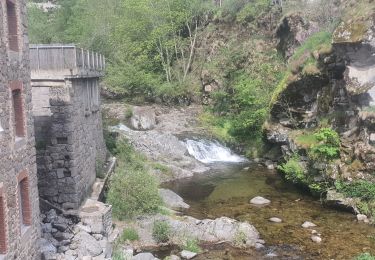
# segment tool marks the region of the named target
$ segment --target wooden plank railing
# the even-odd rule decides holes
[[[101,54],[79,48],[74,45],[59,45],[53,44],[51,45],[30,45],[30,50],[31,70],[55,70],[76,69],[80,69],[97,71],[101,71],[105,69],[105,57]]]

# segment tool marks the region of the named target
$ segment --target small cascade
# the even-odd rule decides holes
[[[248,161],[245,158],[235,154],[228,148],[222,145],[218,141],[200,140],[192,140],[190,139],[185,141],[185,144],[188,150],[189,154],[198,160],[204,163],[223,162],[229,162],[238,163]]]

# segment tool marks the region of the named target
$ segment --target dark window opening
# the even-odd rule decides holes
[[[9,49],[13,51],[19,51],[18,32],[17,12],[15,3],[9,0],[7,0],[6,3],[7,9],[8,29],[8,35]]]
[[[25,135],[24,116],[22,96],[21,90],[17,89],[12,91],[13,107],[14,120],[15,128],[15,132],[17,137],[24,137]]]

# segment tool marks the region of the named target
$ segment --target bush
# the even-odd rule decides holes
[[[375,183],[374,183],[367,181],[362,180],[350,183],[345,183],[341,181],[337,181],[335,184],[336,189],[340,192],[344,194],[349,197],[355,198],[359,198],[363,200],[368,201],[375,200]]]
[[[285,174],[285,178],[290,181],[294,183],[304,183],[306,178],[305,173],[305,171],[301,165],[299,161],[298,155],[294,155],[285,163],[278,166],[278,169]]]
[[[131,218],[143,214],[149,214],[157,212],[159,207],[162,203],[161,199],[158,192],[158,182],[155,176],[154,176],[148,172],[145,159],[141,154],[137,153],[127,141],[122,140],[117,143],[115,151],[118,158],[119,164],[110,181],[110,186],[107,198],[108,202],[113,205],[113,215],[120,220]]]
[[[315,137],[319,143],[311,147],[309,154],[313,159],[327,162],[328,161],[339,158],[340,154],[340,138],[337,132],[333,130],[330,128],[321,128],[318,132],[314,134]]]
[[[257,0],[252,2],[245,5],[242,9],[237,15],[237,21],[242,23],[255,21],[257,17],[259,17],[270,5],[270,1],[268,0]]]
[[[156,242],[161,243],[163,243],[168,242],[170,234],[170,227],[168,223],[164,221],[155,221],[153,225],[152,235]]]
[[[183,250],[185,250],[196,253],[200,253],[201,251],[201,249],[199,245],[199,241],[196,239],[187,239],[183,247]]]
[[[137,230],[136,230],[133,228],[125,228],[123,232],[120,239],[121,242],[129,240],[130,241],[134,241],[139,240],[139,236]]]
[[[363,253],[361,254],[352,260],[375,260],[375,256],[372,255],[368,253]]]

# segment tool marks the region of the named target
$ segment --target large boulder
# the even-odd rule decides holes
[[[90,256],[94,257],[99,255],[102,254],[103,250],[99,242],[93,237],[89,234],[83,231],[80,231],[73,239],[72,244],[75,244],[77,247],[76,251],[80,257],[86,256]]]
[[[156,117],[155,112],[152,108],[142,107],[134,107],[132,113],[132,115],[130,119],[130,125],[133,129],[138,130],[150,130],[154,128],[156,124]]]
[[[179,196],[179,195],[172,191],[167,189],[159,189],[159,193],[166,206],[174,210],[187,209],[190,207],[187,203],[184,202],[183,198]]]

